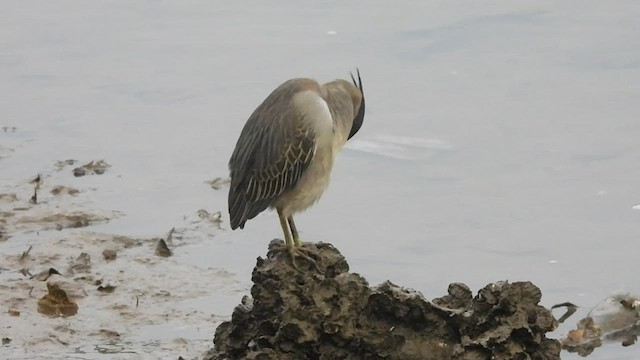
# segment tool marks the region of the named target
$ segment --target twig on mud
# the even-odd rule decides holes
[[[23,276],[31,278],[33,276],[30,271],[30,270],[26,268],[23,268],[20,270],[19,271]]]
[[[98,345],[97,344],[94,348],[98,353],[103,354],[122,354],[126,353],[135,354],[137,353],[134,351],[126,350],[125,351],[123,347],[115,348],[109,348]]]
[[[557,304],[551,307],[551,309],[554,309],[562,307],[566,307],[566,311],[558,320],[557,318],[558,323],[562,323],[577,311],[577,306],[569,302],[564,302],[566,303]]]
[[[22,253],[19,259],[20,262],[24,260],[29,254],[33,246],[34,245],[30,245],[28,249]]]
[[[29,182],[32,184],[35,184],[34,193],[30,199],[29,202],[35,205],[37,204],[37,193],[40,188],[40,183],[41,185],[42,178],[40,174],[38,174],[36,178]]]
[[[168,233],[166,240],[166,241],[169,245],[172,241],[173,234],[175,230],[175,227],[173,227]]]
[[[41,174],[38,174],[34,179],[29,182],[30,184],[34,184],[39,185],[42,179]]]
[[[32,204],[37,205],[37,186],[34,190],[34,194],[32,196],[29,201]]]

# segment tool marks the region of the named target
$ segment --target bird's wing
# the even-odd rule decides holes
[[[294,96],[302,91],[319,92],[319,86],[315,81],[307,79],[295,79],[284,83],[271,93],[249,118],[241,134],[229,163],[231,182],[228,203],[232,229],[243,228],[246,221],[263,211],[282,193],[294,186],[311,161],[315,153],[316,135],[311,121],[304,121],[303,116],[307,115],[294,102]],[[323,101],[318,94],[318,98]]]

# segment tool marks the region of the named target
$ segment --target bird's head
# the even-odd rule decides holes
[[[354,114],[356,114],[353,120],[352,126],[349,134],[348,139],[352,137],[358,132],[362,125],[364,119],[365,109],[365,100],[364,96],[362,83],[359,71],[358,69],[357,71],[358,82],[355,78],[352,73],[351,76],[356,91],[352,91],[352,99],[354,103]]]

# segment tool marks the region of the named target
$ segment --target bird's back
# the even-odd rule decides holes
[[[248,119],[241,133],[229,163],[231,178],[231,185],[229,195],[229,210],[232,229],[244,227],[245,222],[266,209],[280,194],[294,186],[311,161],[314,153],[316,138],[316,131],[308,117],[313,116],[301,109],[300,98],[308,96],[315,97],[322,101],[320,85],[315,80],[299,78],[286,81],[274,90],[258,107]]]

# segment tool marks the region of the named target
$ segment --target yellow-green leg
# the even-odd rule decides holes
[[[297,265],[295,259],[299,257],[303,258],[312,263],[317,270],[321,273],[321,270],[314,259],[309,256],[304,252],[310,252],[310,249],[305,249],[301,247],[302,244],[299,238],[299,236],[291,215],[287,218],[283,215],[282,211],[279,207],[277,211],[285,239],[285,246],[291,257],[293,266],[296,270],[302,271]]]
[[[289,216],[287,220],[293,237],[294,245],[299,247],[303,245],[301,241],[296,227],[292,216]]]
[[[282,213],[281,209],[278,208],[277,211],[282,229],[284,234],[285,245],[286,247],[290,252],[294,245],[294,244],[290,230],[287,220]],[[296,233],[297,235],[297,230]]]

